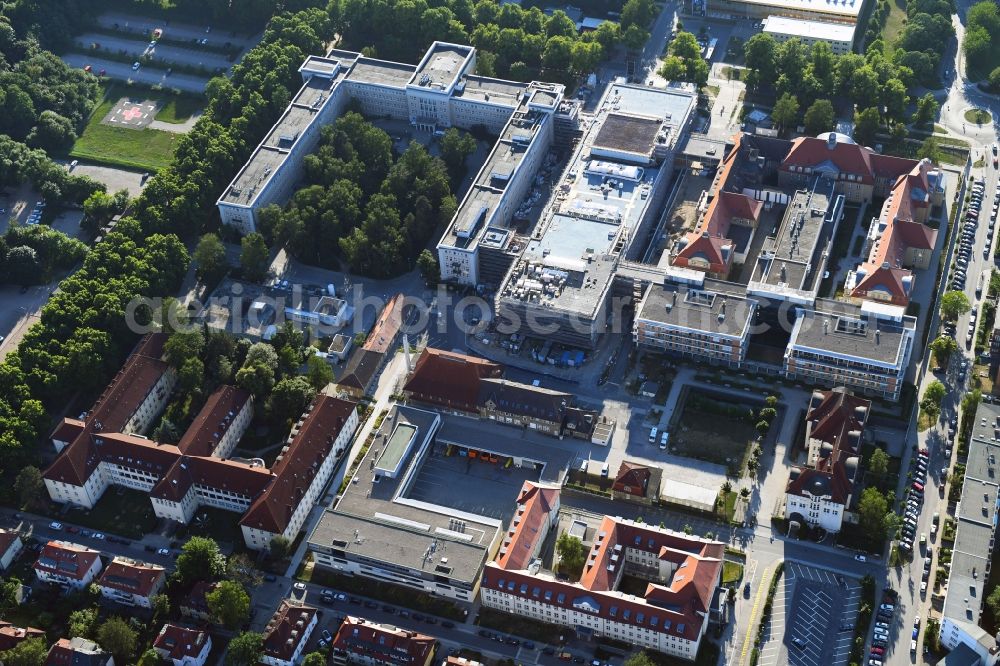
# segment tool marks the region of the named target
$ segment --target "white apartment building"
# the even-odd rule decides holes
[[[110,601],[124,605],[145,608],[152,608],[151,598],[162,591],[166,581],[165,569],[160,566],[142,562],[123,557],[115,557],[99,576],[98,583],[102,597]]]
[[[333,49],[327,56],[310,56],[300,68],[304,83],[282,116],[260,144],[217,202],[222,221],[246,234],[256,229],[256,210],[273,203],[284,204],[301,176],[304,157],[315,149],[323,126],[330,124],[341,114],[348,101],[357,101],[366,115],[407,120],[420,131],[438,131],[454,126],[464,128],[483,126],[496,133],[502,128],[513,111],[526,86],[520,83],[475,76],[475,48],[435,41],[417,65],[405,64],[369,58],[354,52]]]
[[[840,23],[794,18],[776,15],[770,15],[763,22],[763,33],[770,35],[779,43],[794,39],[798,39],[804,46],[809,47],[819,42],[824,42],[828,44],[835,55],[842,55],[852,51],[856,24],[850,23]]]
[[[168,623],[164,625],[154,641],[153,646],[162,659],[169,660],[173,666],[204,666],[212,649],[212,643],[211,636],[205,631],[180,626]]]
[[[84,588],[96,579],[103,566],[99,552],[77,544],[59,541],[49,541],[41,550],[33,568],[40,581],[80,590]]]
[[[0,571],[7,571],[23,550],[23,544],[18,533],[8,530],[0,529]]]

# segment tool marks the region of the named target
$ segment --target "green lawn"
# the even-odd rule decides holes
[[[157,522],[148,494],[115,486],[107,490],[92,510],[72,509],[65,515],[65,520],[98,531],[138,539],[155,529]]]
[[[723,563],[723,571],[722,580],[723,584],[736,583],[740,581],[743,575],[743,566],[739,563],[726,560]]]
[[[970,123],[983,124],[990,122],[991,116],[987,110],[976,108],[971,108],[966,111],[964,115],[966,121]]]
[[[235,549],[239,549],[245,542],[239,522],[239,514],[212,507],[202,507],[196,511],[193,519],[188,525],[179,527],[174,539],[184,542],[191,536],[201,536],[213,538],[221,544],[227,544]]]
[[[905,0],[890,0],[890,13],[887,19],[883,33],[884,37],[884,41],[886,45],[895,44],[897,38],[904,28],[907,18]]]
[[[183,123],[204,104],[202,99],[194,96],[180,96],[165,92],[140,89],[131,89],[113,83],[107,90],[103,101],[94,111],[87,126],[70,153],[71,157],[99,163],[145,171],[156,171],[166,166],[171,162],[175,148],[183,135],[147,128],[139,130],[104,125],[102,121],[120,97],[128,96],[138,99],[153,99],[163,104],[156,118],[169,123]]]

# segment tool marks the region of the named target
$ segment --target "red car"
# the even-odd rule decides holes
[[[874,655],[883,655],[885,651],[884,648],[878,647],[872,647],[870,652]]]
[[[92,65],[88,64],[83,67],[83,71],[87,72],[88,73],[92,72]]]

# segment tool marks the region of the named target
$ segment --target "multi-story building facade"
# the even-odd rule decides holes
[[[988,592],[986,585],[990,579],[1000,500],[1000,466],[1000,406],[982,401],[977,408],[968,449],[962,493],[954,514],[956,523],[955,536],[939,629],[939,636],[942,647],[950,651],[949,660],[963,658],[959,663],[994,666],[1000,662],[1000,643],[982,625],[984,600]]]
[[[527,481],[518,500],[518,510],[495,560],[487,564],[480,585],[483,606],[549,623],[575,627],[584,631],[693,661],[709,624],[712,607],[721,578],[724,544],[606,515],[596,528],[586,530],[587,557],[579,582],[569,582],[539,569],[538,550],[556,521],[559,506],[557,489],[545,489]],[[620,594],[617,589],[625,573],[650,581],[643,597]]]
[[[165,569],[160,566],[137,561],[123,557],[116,557],[102,572],[98,580],[101,595],[104,599],[127,606],[134,606],[148,609],[152,607],[151,599],[163,589],[166,580]]]
[[[762,32],[771,36],[776,42],[780,43],[793,39],[798,39],[804,46],[809,47],[820,42],[828,44],[835,55],[842,55],[852,51],[855,32],[855,25],[848,23],[840,23],[793,18],[777,15],[770,15],[763,21]]]
[[[177,445],[156,443],[138,433],[130,434],[118,429],[144,423],[148,426],[156,414],[150,405],[166,406],[165,382],[174,373],[161,359],[164,336],[157,334],[144,339],[119,375],[82,422],[61,424],[52,437],[60,454],[42,476],[53,501],[92,508],[110,485],[119,485],[148,493],[156,516],[186,524],[201,505],[244,514],[240,522],[247,545],[254,550],[268,549],[272,538],[279,535],[293,541],[353,437],[359,421],[354,403],[320,394],[299,421],[274,465],[268,469],[260,459],[245,461],[226,460],[252,419],[252,396],[245,391],[227,385],[215,390]],[[141,420],[132,411],[136,409],[145,410]],[[129,389],[133,381],[140,386],[136,392]]]
[[[84,588],[96,579],[103,566],[99,552],[77,544],[59,541],[49,541],[41,549],[33,567],[37,578],[44,582],[78,590]]]
[[[0,529],[0,571],[7,571],[11,566],[23,550],[23,544],[18,533],[8,530]]]
[[[858,474],[861,446],[871,405],[870,401],[850,395],[844,388],[827,391],[815,391],[811,399],[806,417],[806,465],[793,467],[786,489],[785,517],[791,520],[803,521],[812,526],[818,526],[831,533],[839,532],[845,515],[851,503]]]
[[[453,126],[468,129],[479,125],[499,134],[525,94],[526,84],[475,75],[476,53],[473,47],[435,41],[417,65],[399,63],[366,57],[356,52],[333,50],[325,56],[310,56],[300,68],[304,83],[283,114],[218,200],[217,205],[223,222],[245,233],[256,230],[256,211],[270,203],[285,203],[301,176],[304,157],[316,148],[322,127],[333,122],[350,102],[357,103],[366,115],[404,120],[420,131],[441,131]]]
[[[867,301],[858,306],[834,301],[823,301],[816,310],[800,309],[784,357],[784,371],[787,377],[822,386],[847,386],[892,400],[899,398],[916,337],[916,319],[905,314],[904,308],[896,306],[883,306]]]
[[[93,666],[114,666],[115,662],[111,653],[105,651],[94,641],[78,637],[70,639],[61,638],[50,647],[44,666],[76,666],[80,665]]]
[[[434,637],[353,616],[346,616],[340,626],[332,642],[332,663],[336,666],[346,666],[351,663],[363,666],[429,666],[433,663],[437,642]]]
[[[280,604],[264,630],[263,654],[261,662],[270,666],[293,666],[299,662],[310,637],[318,622],[318,609],[285,598]]]

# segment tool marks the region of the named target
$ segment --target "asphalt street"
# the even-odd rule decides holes
[[[90,64],[95,71],[105,70],[108,77],[129,82],[136,82],[151,85],[159,85],[169,89],[176,89],[187,92],[196,93],[202,93],[208,78],[182,74],[166,75],[166,69],[143,65],[139,70],[133,71],[130,65],[125,63],[97,58],[88,55],[77,53],[68,53],[61,58],[72,67],[82,68]]]
[[[150,54],[154,63],[165,68],[175,64],[204,67],[213,70],[227,70],[233,63],[224,55],[193,44],[188,49],[166,44],[157,44]],[[149,47],[149,41],[94,33],[84,33],[75,38],[75,44],[87,52],[99,57],[102,52],[123,52],[137,58],[146,54]],[[92,44],[100,44],[100,49],[91,50]]]

